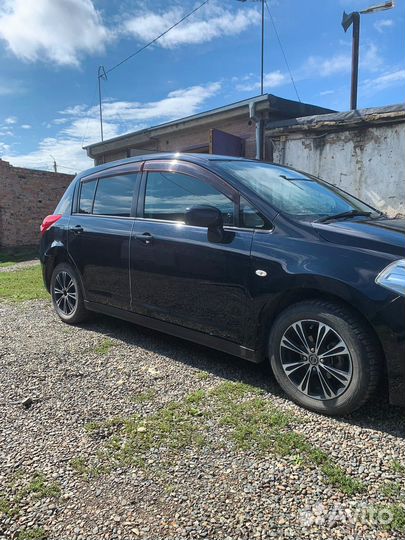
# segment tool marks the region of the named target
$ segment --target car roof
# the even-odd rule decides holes
[[[236,161],[256,161],[256,160],[245,158],[213,154],[193,153],[171,152],[166,153],[158,153],[141,155],[115,161],[108,162],[85,170],[79,173],[77,177],[82,177],[115,167],[121,165],[145,161],[167,159],[173,159],[187,161],[198,164],[207,166],[210,162],[219,160]]]

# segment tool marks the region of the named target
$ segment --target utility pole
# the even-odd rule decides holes
[[[261,95],[265,94],[264,93],[264,12],[265,0],[261,0],[262,6],[262,11],[261,15],[262,17],[261,26]]]
[[[54,156],[50,155],[50,156],[53,160],[53,168],[55,173],[57,173],[57,167],[56,158],[55,160]]]
[[[376,5],[360,11],[358,12],[353,12],[349,14],[343,13],[342,26],[345,32],[353,25],[352,50],[351,84],[350,106],[351,110],[357,109],[358,81],[359,55],[360,31],[360,15],[373,13],[393,8],[395,6],[393,1],[388,1],[383,4]]]
[[[344,11],[342,21],[342,26],[345,32],[346,32],[351,25],[353,25],[352,50],[351,77],[350,109],[353,110],[357,109],[358,76],[359,52],[360,24],[360,12],[353,12],[348,15]]]

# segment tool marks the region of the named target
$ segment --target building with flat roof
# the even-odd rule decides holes
[[[87,155],[94,160],[95,165],[142,154],[173,151],[200,153],[212,153],[272,160],[272,149],[264,135],[266,122],[286,120],[300,117],[330,113],[335,111],[312,105],[285,99],[269,94],[265,94],[180,119],[155,126],[86,146]]]

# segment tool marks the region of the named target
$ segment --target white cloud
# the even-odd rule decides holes
[[[17,118],[14,116],[10,116],[8,117],[4,120],[5,124],[11,125],[16,123],[17,122]]]
[[[380,54],[378,47],[373,43],[365,43],[365,52],[362,54],[360,54],[360,68],[370,71],[376,71],[382,66],[384,62]]]
[[[374,24],[375,29],[380,33],[383,33],[386,29],[394,26],[394,21],[391,19],[383,19],[376,21]]]
[[[310,56],[297,73],[297,79],[307,79],[315,77],[328,77],[345,73],[349,73],[351,69],[351,57],[350,53],[338,53],[330,57],[314,56]],[[370,42],[365,44],[360,52],[360,68],[370,71],[376,71],[384,63],[381,57],[379,48],[374,43]]]
[[[254,25],[258,25],[261,19],[258,10],[252,7],[243,7],[236,10],[230,10],[216,4],[208,5],[173,29],[156,43],[161,47],[172,48],[186,44],[197,44],[207,42],[219,37],[239,34]],[[153,11],[140,11],[124,22],[122,30],[143,42],[147,42],[153,39],[181,18],[186,12],[185,8],[176,7],[160,13]]]
[[[105,42],[112,36],[103,24],[99,13],[95,8],[91,0],[5,0],[0,11],[0,38],[6,42],[9,49],[17,57],[26,61],[36,61],[45,59],[60,65],[78,65],[81,54],[99,52],[103,50]]]
[[[305,79],[315,75],[323,77],[326,77],[350,71],[351,62],[350,55],[344,54],[337,54],[327,58],[316,56],[310,56],[305,63],[301,71]]]
[[[22,124],[20,127],[23,129],[31,129],[32,126],[29,124]]]
[[[8,79],[2,78],[4,79],[0,79],[0,96],[14,96],[25,93],[27,90],[27,86],[23,82],[15,80]]]
[[[335,93],[335,90],[325,90],[320,92],[320,96],[322,96],[331,95]]]
[[[6,151],[5,159],[13,164],[25,167],[46,168],[51,169],[52,163],[51,155],[55,157],[57,163],[63,172],[70,171],[61,167],[68,167],[76,171],[90,167],[92,163],[81,146],[100,141],[100,127],[98,115],[98,107],[91,107],[81,104],[60,111],[60,116],[51,123],[60,125],[60,130],[55,137],[47,137],[40,141],[37,149],[27,154],[19,154],[10,150]],[[216,82],[203,85],[199,85],[173,91],[161,100],[143,103],[137,102],[107,100],[103,105],[103,118],[104,138],[108,139],[127,132],[145,128],[149,125],[180,118],[196,113],[208,99],[218,93],[221,87],[220,83]],[[54,121],[63,119],[63,123]]]
[[[372,79],[366,79],[362,85],[362,89],[367,93],[375,93],[400,84],[404,85],[405,77],[405,69],[395,69],[391,71],[388,71]]]
[[[264,74],[263,81],[263,85],[265,90],[270,90],[277,87],[284,85],[288,80],[287,76],[279,70],[277,70]],[[241,91],[251,92],[260,90],[262,84],[257,79],[253,80],[253,74],[248,77],[242,77],[240,82],[236,84],[235,89]]]

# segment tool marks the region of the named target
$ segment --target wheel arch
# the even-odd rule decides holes
[[[54,242],[50,247],[45,254],[44,261],[45,259],[44,268],[44,279],[47,290],[50,292],[50,287],[52,274],[57,265],[61,263],[69,263],[76,271],[76,266],[73,261],[69,254],[65,245],[61,242]],[[81,282],[81,277],[79,272],[77,272],[79,276]]]

